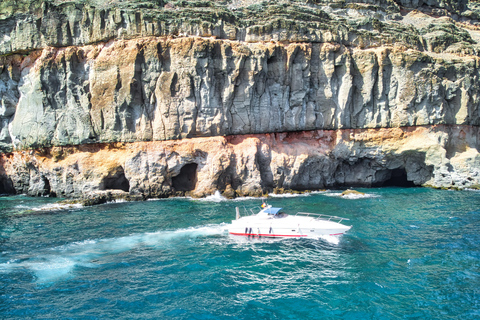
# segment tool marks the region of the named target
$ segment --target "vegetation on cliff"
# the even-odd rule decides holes
[[[0,55],[22,52],[50,46],[84,45],[112,39],[126,39],[141,36],[214,36],[218,38],[244,41],[335,42],[350,46],[373,47],[390,44],[399,44],[413,49],[441,52],[446,50],[478,55],[478,44],[468,31],[477,27],[480,10],[476,2],[445,0],[418,1],[402,0],[299,0],[282,1],[226,0],[220,1],[208,0],[186,1],[152,0],[148,1],[54,0],[43,1],[21,0],[5,0],[0,3],[0,33],[5,36],[0,41]],[[410,10],[419,10],[428,16],[413,18],[407,16]],[[431,19],[443,15],[445,19]]]

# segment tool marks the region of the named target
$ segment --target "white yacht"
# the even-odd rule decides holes
[[[318,238],[322,236],[331,236],[342,235],[352,227],[341,224],[341,222],[349,219],[334,216],[319,214],[299,212],[293,216],[282,212],[282,208],[273,207],[269,205],[262,206],[262,210],[256,214],[240,217],[238,208],[236,208],[237,216],[228,227],[229,234],[240,236],[265,237],[285,237],[308,238]]]

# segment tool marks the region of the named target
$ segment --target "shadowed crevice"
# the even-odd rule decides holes
[[[379,182],[379,184],[374,186],[383,187],[387,187],[391,186],[400,187],[414,187],[416,186],[414,182],[407,179],[407,173],[405,169],[406,168],[396,168],[398,169],[389,170],[387,171],[385,176],[388,178],[382,182]]]
[[[130,186],[129,182],[125,175],[124,171],[122,167],[118,167],[111,171],[108,175],[108,176],[103,179],[101,184],[100,186],[100,190],[122,190],[126,192],[129,192]]]
[[[3,194],[3,195],[8,194],[16,194],[15,187],[14,189],[13,183],[11,179],[7,177],[0,177],[0,195]]]
[[[197,181],[197,169],[198,165],[195,163],[185,164],[181,169],[180,172],[176,177],[172,177],[172,184],[173,188],[177,191],[191,191],[195,189]]]

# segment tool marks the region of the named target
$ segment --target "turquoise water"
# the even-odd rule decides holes
[[[85,208],[60,209],[53,205],[55,198],[0,197],[0,319],[385,319],[479,319],[480,312],[480,191],[447,191],[416,188],[361,189],[368,194],[364,197],[345,199],[334,191],[294,197],[277,197],[268,199],[269,204],[284,207],[287,212],[306,211],[349,217],[352,230],[344,237],[319,240],[299,239],[272,240],[239,238],[224,234],[224,227],[235,215],[235,207],[250,207],[262,204],[259,199],[224,200],[214,197],[204,200],[174,199],[129,203],[114,203]]]

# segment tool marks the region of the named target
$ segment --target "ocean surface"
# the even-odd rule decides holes
[[[260,207],[262,199],[225,200],[218,195],[199,200],[183,198],[138,202],[110,203],[92,207],[62,207],[55,204],[58,199],[15,196],[0,198],[0,319],[480,319],[480,192],[435,190],[422,188],[384,188],[380,189],[362,189],[364,196],[341,197],[339,191],[269,197],[268,204],[284,207],[287,214],[299,211],[322,213],[346,217],[352,228],[345,236],[320,239],[251,239],[224,234],[225,227],[235,216],[235,207],[245,208]]]

